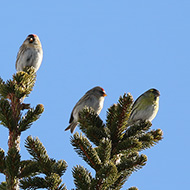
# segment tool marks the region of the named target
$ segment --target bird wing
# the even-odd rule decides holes
[[[21,57],[21,54],[22,56],[25,49],[26,49],[25,45],[22,45],[20,48],[18,54],[17,52],[16,65],[16,69],[17,67],[18,62]]]
[[[18,65],[19,66],[18,64],[20,63],[18,62],[22,60],[22,63],[19,64],[23,65],[22,64],[31,60],[33,52],[32,52],[30,48],[26,48],[26,46],[22,46],[19,50],[18,55],[17,53],[16,66],[16,70]]]
[[[140,101],[140,99],[141,99],[143,94],[139,96],[135,101],[133,105],[131,110],[133,111],[131,113],[130,116],[134,115],[133,114],[136,110],[136,106],[138,101]]]
[[[91,101],[92,97],[90,96],[88,95],[90,94],[85,94],[76,104],[73,109],[70,117],[69,123],[70,123],[74,120],[73,113],[75,109],[82,110],[80,109],[84,109],[83,108],[86,103],[86,101],[89,101],[87,100]]]

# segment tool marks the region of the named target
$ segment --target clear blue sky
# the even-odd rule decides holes
[[[132,175],[124,186],[123,190],[135,185],[141,190],[187,189],[190,185],[189,174],[190,166],[189,161],[189,136],[190,132],[189,121],[190,114],[189,110],[190,104],[188,100],[190,92],[190,1],[186,0],[133,1],[125,0],[115,1],[109,0],[83,1],[85,0],[63,1],[26,1],[2,1],[0,6],[1,44],[0,49],[1,65],[0,76],[5,80],[12,78],[12,74],[16,72],[15,67],[16,56],[20,46],[28,34],[34,33],[40,37],[44,52],[44,58],[41,66],[37,74],[37,82],[31,95],[24,101],[34,106],[41,102],[45,107],[45,111],[37,122],[21,136],[21,149],[22,159],[28,159],[29,155],[24,147],[24,141],[28,135],[37,136],[44,145],[50,157],[57,159],[63,159],[70,165],[62,179],[69,190],[74,187],[73,178],[71,172],[73,166],[80,164],[86,167],[94,173],[90,167],[77,155],[70,143],[70,132],[63,131],[68,125],[70,114],[74,105],[85,92],[95,86],[100,85],[105,89],[108,95],[105,100],[105,104],[100,116],[105,121],[106,111],[112,104],[117,102],[120,95],[129,92],[136,98],[149,88],[155,87],[161,92],[159,112],[153,122],[152,128],[161,128],[164,133],[164,138],[157,146],[142,152],[148,156],[148,161],[145,167]],[[8,130],[0,125],[0,147],[7,151]],[[4,176],[0,174],[0,181],[4,180]]]

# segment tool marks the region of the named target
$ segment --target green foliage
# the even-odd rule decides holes
[[[118,172],[116,165],[112,162],[108,162],[110,163],[104,164],[102,165],[99,171],[96,172],[96,186],[102,189],[109,189],[109,188],[117,179],[119,177]]]
[[[139,189],[135,187],[131,187],[127,190],[137,190]]]
[[[5,161],[6,169],[6,178],[7,176],[6,180],[7,184],[6,183],[7,189],[15,189],[17,187],[18,183],[19,166],[20,164],[20,155],[18,150],[15,146],[11,146],[13,147],[9,148]]]
[[[5,126],[9,131],[9,137],[8,144],[9,148],[6,156],[4,152],[1,148],[0,151],[0,172],[6,175],[6,182],[2,182],[0,185],[0,190],[11,189],[18,189],[19,185],[24,189],[34,189],[41,188],[61,190],[66,190],[65,186],[62,182],[61,177],[66,170],[67,166],[66,162],[63,160],[58,160],[50,159],[44,147],[37,137],[33,139],[30,135],[26,141],[26,147],[29,152],[33,156],[32,160],[27,160],[21,161],[20,150],[20,137],[21,133],[31,127],[34,121],[36,121],[44,111],[44,107],[41,103],[34,108],[30,108],[30,104],[23,103],[24,98],[29,95],[33,88],[36,79],[36,75],[33,68],[25,68],[25,70],[17,73],[13,75],[13,79],[5,82],[0,78],[0,121],[1,125]],[[23,110],[27,110],[24,116],[23,115]],[[40,176],[45,175],[44,178]]]
[[[2,125],[6,127],[11,131],[17,131],[18,136],[20,134],[19,133],[29,128],[33,122],[37,120],[40,116],[44,110],[43,105],[39,104],[35,109],[30,109],[30,104],[26,104],[22,103],[22,102],[27,95],[31,92],[36,80],[36,75],[34,71],[34,68],[25,68],[25,71],[19,72],[13,75],[13,80],[9,80],[5,83],[1,78],[0,83],[0,93],[1,97],[0,102],[0,121]],[[29,109],[25,115],[21,120],[22,112],[22,111],[26,109]]]
[[[98,115],[96,114],[92,108],[83,108],[85,109],[81,112],[80,113],[80,119],[79,117],[80,126],[79,126],[83,133],[85,133],[88,139],[96,145],[98,145],[100,143],[101,139],[105,137],[105,138],[108,137],[109,133],[109,129],[104,127],[106,126],[105,125]]]
[[[33,158],[33,161],[26,161],[22,162],[22,164],[21,173],[20,178],[24,173],[25,179],[24,179],[20,181],[22,189],[30,189],[34,187],[37,188],[41,188],[60,189],[65,189],[64,184],[62,186],[61,183],[62,181],[60,177],[63,175],[66,170],[67,166],[66,162],[63,160],[56,161],[56,160],[49,158],[49,157],[45,148],[42,144],[38,138],[33,138],[30,136],[26,138],[25,146]],[[36,175],[39,174],[45,174],[45,177],[37,177],[39,176],[34,177],[30,177],[32,175]]]
[[[52,174],[50,173],[55,173],[59,175],[60,176],[62,176],[65,171],[66,171],[67,165],[65,161],[63,160],[59,160],[57,163],[55,159],[50,159],[46,152],[45,148],[39,140],[38,138],[33,138],[30,136],[28,136],[26,141],[25,146],[26,147],[28,151],[36,162],[38,163],[39,171],[44,174],[48,176]]]
[[[21,179],[21,183],[20,187],[23,189],[35,189],[42,188],[46,188],[46,184],[47,184],[45,180],[43,178],[39,177],[29,177],[27,178],[26,178],[22,180]]]
[[[83,136],[78,134],[79,133],[75,133],[73,137],[71,139],[71,143],[74,147],[76,151],[90,166],[96,170],[99,168],[100,168],[101,161],[96,151],[92,146],[86,137]]]
[[[15,128],[14,120],[13,116],[13,112],[12,111],[11,106],[8,100],[2,98],[0,101],[0,117],[1,125],[5,126],[6,127],[11,130],[13,130],[13,128]]]
[[[133,154],[132,153],[133,157],[132,158],[130,154],[129,156],[127,155],[123,155],[121,156],[121,160],[119,164],[117,166],[119,172],[122,172],[124,167],[126,171],[126,169],[133,172],[134,171],[136,171],[146,164],[147,159],[146,155],[143,155],[143,154],[139,156],[137,152]]]
[[[79,121],[81,130],[86,136],[81,134],[75,133],[71,139],[71,143],[76,151],[96,172],[95,177],[92,177],[91,173],[89,172],[81,166],[74,167],[73,172],[74,181],[77,189],[84,189],[109,190],[119,190],[127,180],[132,173],[142,168],[147,163],[147,156],[143,154],[139,154],[140,151],[152,147],[161,140],[163,135],[161,129],[151,130],[152,122],[141,121],[131,126],[128,125],[128,120],[132,109],[133,99],[130,94],[124,94],[123,97],[120,97],[118,103],[113,105],[108,109],[106,123],[105,125],[96,113],[91,109],[86,108],[81,112]],[[136,186],[128,189],[131,190],[137,190]],[[95,146],[94,148],[91,142],[92,142]]]
[[[32,90],[35,83],[36,77],[35,70],[33,67],[29,68],[25,67],[24,71],[18,72],[17,73],[13,75],[13,80],[9,80],[5,83],[1,78],[0,81],[0,94],[3,98],[7,99],[6,98],[13,100],[11,99],[20,99],[28,95],[29,95]]]
[[[111,140],[114,142],[120,141],[123,135],[123,133],[126,129],[126,127],[127,121],[130,115],[133,99],[131,95],[129,94],[124,94],[123,97],[120,97],[118,102],[119,103],[115,104],[108,109],[107,116],[106,125],[110,130]]]
[[[7,190],[7,187],[6,182],[2,182],[0,185],[0,190]]]
[[[66,190],[66,188],[64,184],[61,184],[62,180],[60,178],[58,174],[52,173],[51,175],[44,177],[46,178],[36,177],[30,177],[26,178],[23,180],[21,180],[21,185],[19,186],[23,189],[34,189],[45,188],[49,190]]]
[[[96,148],[97,153],[102,163],[106,164],[107,163],[110,161],[111,154],[111,150],[112,146],[110,139],[106,138],[102,138],[102,140],[100,142],[99,146],[97,147]]]
[[[91,185],[92,181],[92,177],[90,172],[88,170],[81,166],[77,166],[75,167],[74,167],[72,172],[73,174],[75,186],[78,188],[76,189],[83,189],[90,190]]]
[[[20,157],[20,155],[18,151],[15,147],[10,147],[12,148],[9,148],[5,161],[6,167],[6,171],[9,175],[9,176],[13,177],[17,177],[19,173]]]
[[[3,173],[4,173],[5,167],[5,155],[4,150],[0,148],[0,172]]]
[[[74,178],[74,182],[77,190],[120,190],[131,174],[140,169],[147,163],[147,156],[139,153],[143,150],[151,147],[157,144],[162,138],[163,134],[161,129],[151,130],[152,122],[144,121],[140,121],[130,126],[128,122],[133,102],[133,97],[129,94],[124,94],[119,100],[117,104],[112,105],[108,110],[105,125],[92,108],[86,108],[80,113],[79,117],[80,129],[84,134],[75,133],[71,139],[71,143],[78,155],[94,169],[95,173],[95,177],[86,169],[79,165],[73,168],[72,173]],[[26,69],[13,75],[13,79],[5,82],[0,78],[0,124],[9,130],[8,150],[7,154],[0,148],[0,172],[6,175],[6,182],[0,183],[0,190],[11,189],[18,189],[19,184],[22,189],[37,189],[42,188],[54,190],[66,190],[65,184],[62,183],[61,177],[66,171],[67,165],[64,160],[56,160],[49,157],[45,148],[38,138],[28,137],[25,142],[25,146],[32,158],[31,160],[21,160],[20,151],[20,137],[23,131],[29,129],[34,122],[39,119],[44,110],[44,106],[40,104],[33,108],[28,104],[23,103],[25,97],[29,95],[32,90],[36,80],[36,75],[33,68],[24,68]],[[132,187],[127,190],[139,190],[135,187]]]
[[[27,177],[33,175],[31,176],[39,174],[39,166],[38,162],[31,160],[24,160],[20,162],[20,173],[18,177],[20,178]]]
[[[27,129],[31,127],[32,123],[38,119],[39,119],[39,118],[43,112],[44,110],[44,108],[42,104],[38,104],[35,109],[29,109],[25,115],[23,116],[19,123],[19,131],[22,132],[20,131],[25,131]]]

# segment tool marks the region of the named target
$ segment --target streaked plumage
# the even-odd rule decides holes
[[[70,130],[72,134],[74,130],[78,124],[78,122],[79,112],[83,110],[85,106],[93,108],[96,114],[97,113],[99,115],[103,107],[104,99],[106,95],[104,89],[98,86],[97,86],[86,92],[84,96],[79,100],[73,109],[70,118],[70,122],[69,120],[70,125],[65,129],[65,131],[70,129]]]
[[[159,107],[159,99],[160,93],[158,90],[154,89],[150,89],[144,93],[137,98],[132,107],[132,109],[128,122],[128,124],[132,124],[139,120],[144,121],[149,121],[151,122],[155,117],[158,111]]]
[[[43,56],[43,52],[42,48],[41,43],[37,35],[33,34],[29,34],[21,46],[17,55],[16,64],[16,70],[19,71],[23,71],[24,67],[29,66],[33,66],[35,69],[36,72],[39,68],[41,64]]]

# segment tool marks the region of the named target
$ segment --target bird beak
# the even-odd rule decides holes
[[[103,97],[107,96],[106,92],[105,94],[104,92]]]
[[[160,96],[160,92],[158,90],[156,93],[157,98],[158,97]]]

